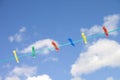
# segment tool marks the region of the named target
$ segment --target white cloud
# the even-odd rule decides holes
[[[4,80],[20,80],[20,78],[16,76],[11,76],[13,77],[8,77]]]
[[[26,27],[22,27],[19,31],[20,32],[25,32],[26,31]]]
[[[46,74],[40,75],[35,76],[37,72],[37,68],[35,67],[26,66],[23,66],[19,67],[15,67],[13,70],[9,71],[10,72],[6,75],[4,80],[22,80],[24,77],[24,80],[53,80],[49,77],[50,76]],[[0,79],[1,80],[1,77]]]
[[[15,67],[10,74],[12,75],[16,75],[19,76],[23,75],[27,77],[28,76],[34,75],[36,72],[36,67],[33,67],[23,66],[21,67]]]
[[[89,46],[87,51],[82,53],[80,53],[80,55],[76,61],[72,66],[71,71],[71,75],[72,73],[73,79],[74,79],[78,77],[82,78],[81,77],[82,74],[87,74],[95,71],[101,68],[106,67],[120,67],[120,44],[113,40],[104,39],[100,39],[96,42],[92,44],[94,45]]]
[[[19,31],[18,33],[17,31],[17,33],[13,35],[8,37],[8,38],[10,42],[15,42],[13,41],[17,42],[21,42],[23,39],[23,34],[26,30],[25,26],[24,28],[23,26]]]
[[[101,28],[102,30],[101,26],[95,25],[89,29],[81,28],[80,30],[81,32],[85,32],[87,35],[91,35],[97,33],[102,32]]]
[[[113,77],[109,77],[105,80],[114,80]]]
[[[32,76],[36,74],[36,69],[38,68],[34,67],[23,66],[19,67],[16,67],[7,74],[5,80],[21,80],[21,77],[28,77]]]
[[[9,36],[9,41],[12,42],[14,41],[14,37],[13,36]]]
[[[120,21],[120,15],[116,14],[112,15],[111,15],[104,17],[104,23],[101,25],[95,25],[89,29],[83,28],[80,29],[81,32],[84,32],[88,35],[90,35],[98,33],[102,33],[103,32],[102,27],[103,25],[107,27],[108,31],[110,31],[117,28],[119,25],[118,25]],[[112,32],[114,33],[110,33],[110,35],[117,35],[117,32]]]
[[[86,80],[80,77],[75,77],[72,79],[70,80]]]
[[[29,77],[28,76],[27,80],[53,80],[46,74],[37,76]]]
[[[22,53],[31,53],[32,51],[32,46],[34,46],[36,50],[42,49],[40,51],[44,54],[48,54],[51,48],[52,51],[53,46],[51,44],[52,39],[45,39],[43,40],[39,40],[32,44],[20,51]],[[57,43],[57,42],[56,41],[56,43]]]

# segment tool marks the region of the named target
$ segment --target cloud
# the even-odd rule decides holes
[[[86,80],[80,77],[75,77],[71,80]]]
[[[20,78],[16,76],[11,76],[13,77],[8,77],[4,80],[20,80]]]
[[[95,25],[90,28],[91,29],[81,28],[80,31],[83,32],[84,32],[88,35],[92,35],[98,33],[102,33],[103,32],[102,27],[103,25],[107,27],[108,31],[110,31],[117,28],[119,25],[120,19],[120,15],[118,14],[113,14],[115,15],[111,15],[104,17],[104,23],[101,25]],[[109,34],[112,35],[116,36],[117,34],[117,32],[114,32]]]
[[[43,40],[39,40],[35,42],[27,47],[20,51],[22,53],[31,53],[32,52],[31,49],[33,45],[37,51],[38,50],[41,49],[41,53],[46,54],[48,54],[51,48],[52,51],[53,46],[51,44],[52,39],[45,39]],[[56,41],[56,43],[57,43],[57,42]]]
[[[37,68],[36,67],[22,66],[20,67],[15,67],[13,70],[9,71],[8,76],[7,74],[4,80],[23,80],[24,77],[24,80],[52,80],[49,75],[46,74],[40,75],[35,76],[37,72]]]
[[[24,28],[23,26],[19,31],[18,33],[17,31],[17,33],[13,35],[8,37],[9,41],[12,42],[21,42],[23,39],[23,34],[26,30],[25,26]]]
[[[19,67],[15,67],[12,71],[9,72],[5,79],[6,80],[21,80],[20,77],[28,77],[32,76],[36,74],[36,69],[38,68],[34,67],[23,66]]]
[[[109,77],[105,80],[114,80],[113,77]]]
[[[27,80],[53,80],[46,74],[37,76],[29,77],[28,76]]]
[[[82,74],[87,74],[95,71],[104,67],[120,67],[120,44],[113,40],[103,39],[99,39],[98,41],[94,43],[90,46],[88,48],[86,52],[80,53],[80,55],[73,65],[72,64],[71,73],[73,77],[73,80],[76,80],[74,79],[80,77],[81,79]]]
[[[36,67],[33,67],[23,66],[21,67],[15,67],[10,74],[13,75],[22,76],[20,75],[29,76],[34,75],[36,72]]]
[[[26,31],[26,29],[27,28],[23,27],[19,30],[20,33],[21,31],[21,33]]]

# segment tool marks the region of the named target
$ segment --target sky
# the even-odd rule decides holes
[[[0,33],[1,38],[0,41],[0,80],[120,80],[120,36],[120,1],[118,0],[89,0],[0,0],[0,28],[1,26]],[[112,31],[107,38],[104,34],[104,32],[102,29],[103,25],[107,28],[108,32]],[[13,54],[13,50],[16,50],[19,60],[18,64],[15,59]],[[58,46],[60,50],[56,51],[51,43],[53,40]],[[82,31],[86,36],[87,40],[87,44],[85,44],[81,36]],[[79,40],[79,42],[75,43],[74,42],[75,46],[70,45],[68,38],[72,38],[73,42]],[[32,55],[32,46],[34,46],[36,54],[34,58]],[[98,35],[98,37],[94,37],[94,35]],[[117,29],[115,32],[113,30]],[[103,34],[101,35],[98,34]]]

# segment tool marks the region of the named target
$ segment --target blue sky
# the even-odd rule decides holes
[[[120,79],[120,65],[119,61],[120,56],[119,52],[120,44],[119,31],[110,34],[108,39],[104,36],[96,38],[92,38],[88,40],[88,44],[86,46],[83,41],[77,43],[74,48],[70,45],[61,47],[59,52],[47,50],[44,49],[53,48],[49,41],[54,40],[60,45],[68,42],[68,38],[72,38],[73,40],[77,40],[82,39],[81,34],[82,30],[88,36],[90,36],[98,33],[102,33],[102,26],[105,25],[109,31],[120,27],[120,0],[98,0],[100,1],[92,0],[89,1],[85,0],[74,0],[76,1],[70,0],[35,0],[37,1],[29,0],[0,0],[0,25],[1,26],[0,33],[1,38],[0,41],[0,66],[1,64],[0,71],[0,80],[31,80],[35,79],[44,80],[97,80],[116,80]],[[30,49],[33,44],[38,51],[42,51],[34,58],[28,54],[32,54]],[[18,57],[24,55],[29,55],[18,59],[21,63],[16,63],[14,56],[12,52],[15,48],[17,52]],[[9,59],[13,58],[13,60]],[[4,60],[8,59],[7,61]],[[90,60],[95,59],[96,60]]]

